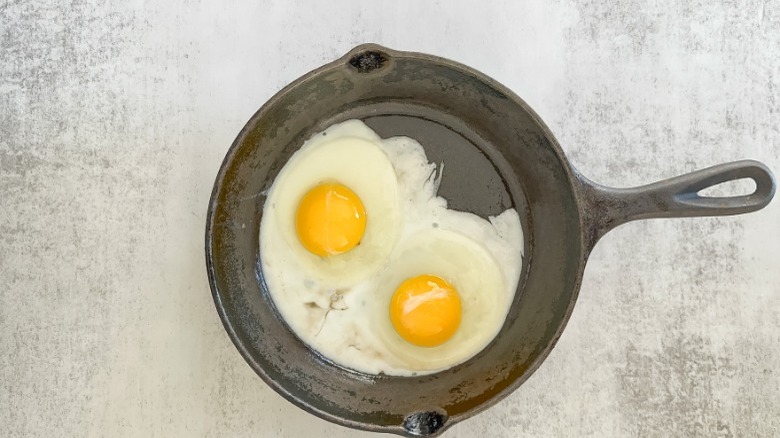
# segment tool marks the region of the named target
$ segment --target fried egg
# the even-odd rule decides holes
[[[519,281],[523,247],[522,230],[517,212],[513,208],[487,220],[474,214],[448,209],[446,199],[436,195],[445,165],[429,164],[422,145],[408,137],[382,139],[361,121],[352,120],[332,126],[308,140],[286,163],[267,193],[260,229],[261,264],[266,288],[280,316],[300,339],[327,360],[358,372],[405,376],[427,374],[450,368],[471,358],[488,345],[502,327]]]
[[[335,287],[344,287],[367,277],[385,261],[398,238],[401,225],[399,195],[395,170],[387,155],[380,146],[382,140],[363,123],[345,123],[332,127],[308,140],[287,162],[277,176],[268,194],[261,226],[261,242],[273,257],[263,257],[265,261],[280,269],[287,265],[295,265],[297,270],[292,276],[299,276],[306,285],[315,282]]]

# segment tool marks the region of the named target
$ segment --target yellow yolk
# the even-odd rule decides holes
[[[460,325],[462,313],[460,297],[454,287],[446,281],[439,277],[431,275],[421,275],[406,280],[397,288],[391,300],[390,307],[390,318],[395,329],[400,336],[411,344],[424,347],[433,347],[444,343],[454,335]]]
[[[314,254],[321,256],[337,255],[351,250],[360,243],[366,228],[366,216],[365,209],[361,200],[354,192],[345,186],[337,183],[324,183],[315,187],[305,194],[299,205],[296,216],[296,228],[298,237],[301,243],[306,249]]]

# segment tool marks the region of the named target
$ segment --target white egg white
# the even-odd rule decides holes
[[[382,140],[361,121],[352,120],[331,127],[311,139],[288,161],[269,192],[260,231],[261,256],[264,278],[273,302],[286,322],[300,339],[330,361],[360,372],[406,376],[432,373],[462,363],[481,351],[497,334],[504,322],[518,285],[523,249],[522,230],[517,212],[513,208],[487,220],[473,214],[447,209],[447,200],[436,195],[443,168],[429,162],[421,145],[411,138],[397,137]],[[306,188],[320,179],[335,179],[357,192],[366,206],[367,228],[364,240],[368,246],[370,226],[381,235],[374,251],[358,256],[351,254],[364,246],[363,242],[355,250],[334,257],[342,260],[313,259],[297,240],[293,213]],[[436,348],[417,347],[403,340],[393,329],[389,317],[389,302],[395,289],[403,280],[421,274],[438,275],[453,284],[460,294],[463,311],[462,322],[454,337]],[[351,143],[357,137],[376,146],[379,153],[366,154],[360,161],[345,160],[343,154],[354,156],[349,147],[333,146]],[[340,177],[362,166],[371,167],[370,178],[356,178],[345,183]],[[378,200],[389,216],[381,221],[372,211],[367,197]],[[384,159],[391,166],[392,178],[381,176],[386,168]],[[328,153],[317,151],[325,146],[333,149]],[[389,206],[394,198],[397,207]],[[337,150],[339,155],[327,157]]]
[[[409,238],[376,284],[375,314],[380,316],[374,319],[376,329],[389,352],[400,360],[406,369],[417,371],[433,371],[446,368],[464,361],[479,351],[493,339],[504,320],[506,312],[505,300],[507,296],[505,282],[496,260],[483,245],[457,232],[442,230],[434,228],[417,233]],[[409,278],[431,274],[443,278],[455,288],[461,298],[462,318],[459,328],[450,340],[436,347],[421,347],[410,344],[395,331],[389,317],[389,303],[398,285]]]
[[[261,225],[262,242],[274,259],[279,259],[282,254],[290,255],[289,263],[294,264],[300,269],[299,276],[308,277],[312,281],[324,282],[331,287],[345,287],[368,276],[382,264],[392,250],[400,229],[400,208],[395,170],[381,146],[381,139],[362,122],[354,120],[335,125],[309,139],[287,162],[276,178],[268,193]],[[335,257],[319,257],[305,249],[298,238],[295,223],[297,210],[301,199],[310,189],[324,182],[337,182],[346,186],[358,195],[365,207],[367,220],[365,233],[359,245],[350,251]]]

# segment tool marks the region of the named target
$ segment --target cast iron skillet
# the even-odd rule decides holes
[[[246,361],[267,384],[297,406],[324,419],[352,428],[414,436],[432,436],[498,402],[521,384],[536,370],[556,343],[573,309],[587,258],[595,243],[605,232],[627,221],[646,218],[730,215],[757,211],[768,204],[776,190],[773,176],[765,166],[752,160],[719,165],[654,184],[630,189],[609,189],[587,180],[569,164],[551,132],[527,104],[509,90],[479,72],[449,60],[422,54],[395,51],[375,45],[362,45],[336,61],[316,69],[280,91],[251,118],[233,143],[217,176],[209,206],[206,233],[206,261],[213,297],[226,331]],[[438,374],[408,378],[364,375],[339,367],[313,352],[294,335],[276,313],[266,289],[260,259],[274,255],[259,252],[258,234],[266,191],[287,159],[310,135],[335,123],[354,118],[362,119],[383,137],[406,135],[421,141],[431,161],[447,163],[440,192],[452,207],[485,216],[497,214],[509,207],[518,209],[525,235],[525,255],[517,295],[501,332],[486,349],[467,362]],[[755,180],[756,190],[750,195],[720,198],[698,196],[696,192],[719,183],[744,178]]]

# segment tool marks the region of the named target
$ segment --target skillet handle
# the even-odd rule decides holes
[[[588,238],[589,250],[608,231],[624,223],[638,219],[734,215],[756,211],[766,206],[772,199],[776,189],[776,184],[772,173],[764,164],[751,160],[744,160],[714,166],[658,182],[638,187],[623,189],[608,188],[592,182],[580,176],[582,213],[589,233]],[[752,179],[757,186],[752,194],[724,197],[699,196],[699,191],[726,182],[746,178]]]

